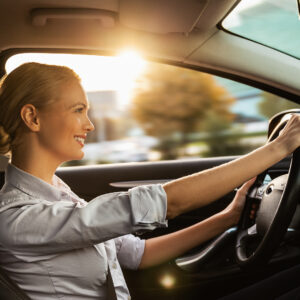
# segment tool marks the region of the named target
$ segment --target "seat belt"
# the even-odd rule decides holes
[[[108,300],[117,300],[117,297],[113,283],[112,277],[111,275],[110,268],[108,265],[107,285],[108,293]]]

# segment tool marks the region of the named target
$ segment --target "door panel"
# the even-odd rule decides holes
[[[88,201],[94,197],[105,193],[123,190],[127,190],[127,186],[123,188],[116,187],[116,183],[132,181],[141,181],[146,180],[149,184],[149,180],[155,180],[155,182],[175,179],[185,175],[187,175],[207,169],[230,161],[237,157],[221,157],[212,159],[208,158],[188,160],[169,161],[137,163],[128,163],[116,164],[100,165],[77,167],[65,167],[58,170],[57,174],[70,185],[74,192]]]

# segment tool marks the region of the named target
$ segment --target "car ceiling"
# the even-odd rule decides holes
[[[266,84],[300,96],[300,90],[297,78],[300,70],[299,60],[265,47],[220,30],[216,27],[224,17],[239,1],[231,0],[107,0],[1,0],[0,7],[0,51],[11,49],[38,49],[46,51],[52,50],[65,52],[72,50],[109,55],[118,53],[123,49],[133,48],[140,52],[144,57],[154,60],[160,60],[191,67],[199,67],[211,69],[244,77]]]

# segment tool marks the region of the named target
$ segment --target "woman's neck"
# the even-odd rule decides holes
[[[39,155],[33,151],[27,151],[24,149],[19,149],[12,152],[12,156],[11,163],[20,169],[30,174],[39,178],[52,185],[52,179],[57,168],[60,164],[52,159],[43,155]]]

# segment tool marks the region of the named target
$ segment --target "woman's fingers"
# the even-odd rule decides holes
[[[236,217],[236,221],[237,223],[239,219],[244,207],[247,193],[250,187],[252,186],[256,179],[256,177],[255,177],[250,180],[244,183],[238,190],[233,200],[229,206],[228,205],[228,209],[232,211]]]
[[[251,186],[252,186],[256,179],[256,177],[253,178],[243,184],[241,188],[239,189],[241,192],[246,194]]]
[[[290,118],[285,127],[281,130],[280,134],[277,139],[282,140],[288,152],[288,153],[292,153],[294,150],[300,146],[300,115],[296,114],[292,114]]]

